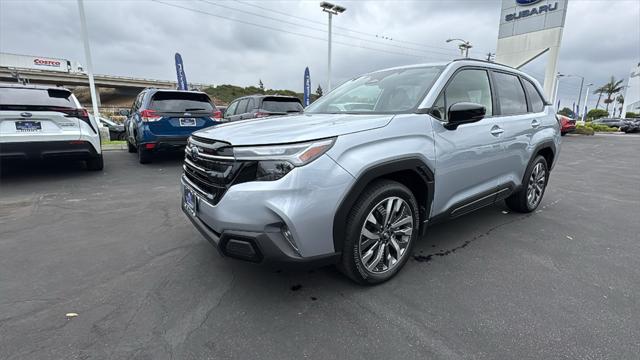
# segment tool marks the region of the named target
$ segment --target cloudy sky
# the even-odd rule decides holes
[[[302,92],[302,76],[305,65],[310,67],[313,87],[326,84],[326,14],[321,12],[318,1],[292,1],[208,0],[204,1],[148,0],[126,1],[85,0],[95,73],[175,80],[173,56],[176,51],[183,55],[188,81],[211,84],[257,85],[260,78],[268,88],[285,88]],[[399,65],[453,59],[459,54],[455,45],[444,42],[451,37],[468,39],[473,45],[471,57],[486,58],[487,52],[495,52],[501,0],[429,1],[336,1],[348,10],[334,19],[333,83],[338,83],[366,71]],[[640,0],[570,0],[559,66],[559,72],[583,75],[597,86],[605,83],[611,75],[626,79],[632,66],[640,62]],[[0,0],[0,52],[57,57],[84,62],[76,0],[60,1]],[[580,81],[577,77],[562,80],[559,90],[563,106],[570,106],[577,97]],[[544,56],[524,68],[542,82],[545,61]]]

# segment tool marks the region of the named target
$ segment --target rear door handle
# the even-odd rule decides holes
[[[496,125],[493,127],[492,127],[491,131],[490,131],[492,135],[497,136],[498,136],[504,132],[504,130],[498,126]]]
[[[540,126],[540,122],[536,119],[534,119],[531,123],[532,128],[536,128]]]

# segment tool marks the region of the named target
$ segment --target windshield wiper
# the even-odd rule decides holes
[[[204,108],[189,108],[185,109],[185,111],[198,111],[207,110]]]

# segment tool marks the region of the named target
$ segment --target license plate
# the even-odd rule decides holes
[[[16,120],[15,125],[17,131],[23,131],[28,132],[39,131],[42,129],[40,121],[17,121]]]
[[[189,188],[185,186],[184,188],[183,199],[183,203],[185,208],[190,215],[195,217],[197,213],[198,199],[197,195],[194,192],[194,191]]]
[[[196,119],[194,118],[179,118],[180,127],[181,126],[196,126]]]

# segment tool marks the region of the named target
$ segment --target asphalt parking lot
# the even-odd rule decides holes
[[[123,152],[107,152],[104,173],[87,172],[78,164],[3,165],[0,184],[0,359],[224,359],[301,359],[380,359],[637,359],[640,349],[640,136],[568,136],[539,211],[528,215],[511,213],[501,204],[432,228],[416,247],[414,257],[394,280],[375,287],[356,286],[331,267],[300,271],[273,269],[222,258],[191,226],[180,210],[178,188],[182,155],[165,156],[148,166],[138,165],[136,156]],[[79,315],[68,320],[64,314],[73,312]]]

